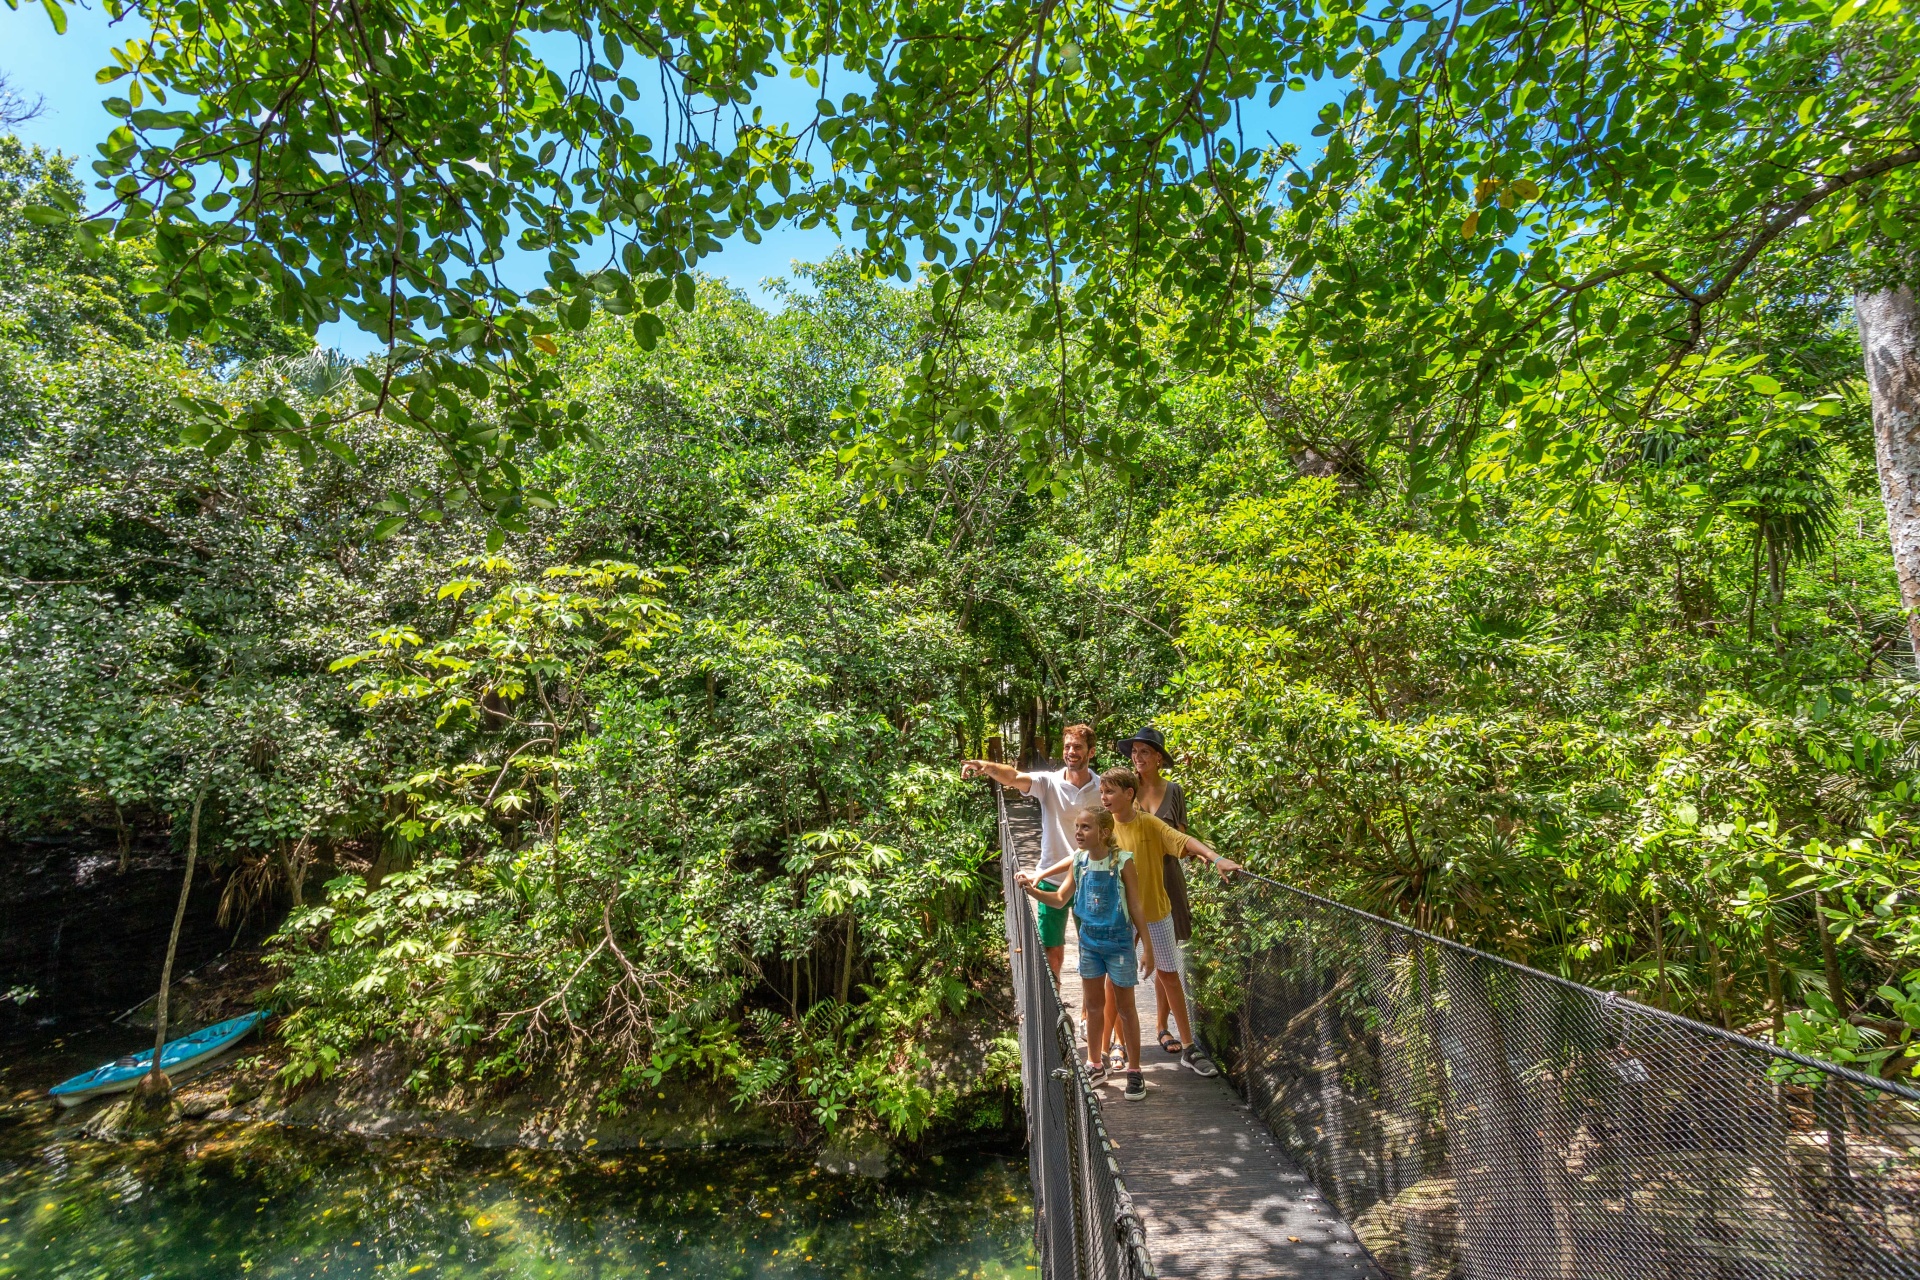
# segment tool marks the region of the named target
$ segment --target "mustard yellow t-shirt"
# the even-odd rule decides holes
[[[1114,842],[1117,847],[1132,854],[1137,872],[1144,924],[1156,922],[1167,917],[1173,909],[1165,886],[1164,864],[1166,858],[1182,857],[1186,836],[1151,814],[1137,810],[1130,822],[1115,822]]]

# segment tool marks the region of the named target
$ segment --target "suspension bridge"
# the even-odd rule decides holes
[[[1056,989],[1015,871],[1037,864],[1040,815],[1032,800],[996,787],[1009,954],[1014,978],[1039,1253],[1045,1280],[1178,1277],[1236,1280],[1793,1280],[1920,1276],[1920,1092],[1560,979],[1254,875],[1219,889],[1223,936],[1193,940],[1214,976],[1194,1020],[1225,1074],[1204,1080],[1146,1044],[1147,1098],[1136,1102],[1089,1081],[1077,1041],[1081,995],[1072,944]]]

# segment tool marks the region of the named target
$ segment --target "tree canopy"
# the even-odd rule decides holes
[[[310,4],[111,0],[109,12],[147,25],[100,73],[123,124],[101,145],[98,194],[52,200],[35,217],[76,217],[86,241],[153,237],[141,306],[174,336],[218,334],[255,297],[306,330],[343,315],[389,347],[352,404],[316,417],[267,401],[235,414],[207,402],[195,431],[210,446],[344,447],[337,422],[354,413],[384,414],[437,440],[452,475],[510,526],[549,495],[524,480],[528,454],[572,438],[584,412],[554,380],[555,336],[612,313],[647,347],[662,335],[661,306],[691,304],[694,269],[728,238],[829,221],[845,227],[878,271],[930,282],[929,343],[896,406],[843,405],[842,444],[876,487],[904,483],[981,431],[1013,431],[1037,485],[1064,459],[1128,456],[1168,374],[1246,357],[1276,335],[1364,388],[1401,406],[1419,403],[1408,445],[1466,472],[1468,442],[1496,430],[1520,459],[1568,462],[1752,369],[1724,355],[1716,316],[1746,312],[1767,266],[1882,277],[1909,259],[1914,126],[1913,15],[1892,0],[1407,5],[1216,3],[1201,18],[1182,4],[729,5],[711,9],[568,3]],[[1353,87],[1320,115],[1324,150],[1310,161],[1245,133],[1246,112],[1331,75]],[[1016,379],[980,364],[971,342],[971,307],[1016,314],[1022,343],[1046,356]],[[780,76],[820,86],[812,119],[769,121],[753,99]],[[509,288],[500,264],[515,248],[548,257],[539,287]]]

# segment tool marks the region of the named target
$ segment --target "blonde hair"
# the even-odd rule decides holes
[[[1090,821],[1104,841],[1111,842],[1114,833],[1115,822],[1112,814],[1102,806],[1090,805],[1078,810],[1075,815],[1075,822],[1084,817]]]

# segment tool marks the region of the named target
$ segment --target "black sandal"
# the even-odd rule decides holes
[[[1169,1054],[1177,1056],[1182,1052],[1183,1047],[1179,1040],[1163,1027],[1158,1034],[1158,1041],[1163,1050]]]

